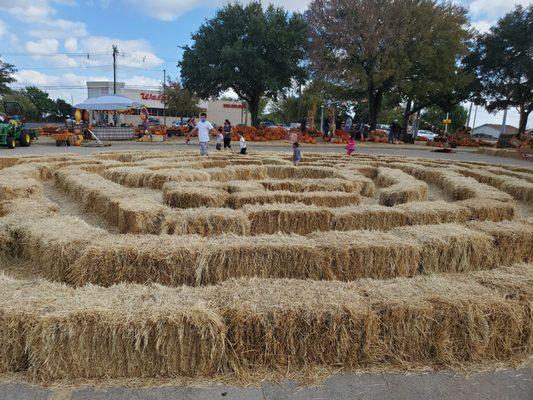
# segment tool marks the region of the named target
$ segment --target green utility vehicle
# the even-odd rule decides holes
[[[11,149],[16,147],[17,143],[22,147],[26,147],[31,145],[31,140],[37,136],[36,132],[25,129],[22,116],[22,109],[19,103],[15,102],[4,102],[4,106],[5,114],[0,112],[0,146],[6,146]]]

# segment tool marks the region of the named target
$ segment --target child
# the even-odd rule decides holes
[[[247,150],[246,141],[242,133],[239,133],[240,141],[239,139],[240,145],[240,154],[245,155]]]
[[[220,151],[222,148],[222,143],[224,136],[220,130],[219,130],[216,137],[216,150]]]
[[[297,166],[301,160],[301,151],[299,147],[299,143],[298,142],[294,142],[293,145],[293,160],[294,166]]]
[[[355,150],[356,144],[354,136],[352,135],[349,140],[347,146],[346,145],[347,155],[350,156]]]

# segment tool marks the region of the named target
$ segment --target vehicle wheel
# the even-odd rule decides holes
[[[7,147],[10,149],[14,149],[16,146],[16,142],[14,137],[10,136],[8,136],[6,142],[7,140]]]
[[[29,133],[27,132],[22,132],[20,136],[19,143],[21,147],[27,147],[31,145],[31,138]]]
[[[61,146],[61,141],[57,140],[56,141],[56,146],[59,147]]]

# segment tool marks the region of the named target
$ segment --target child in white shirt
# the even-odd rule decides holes
[[[240,141],[239,139],[240,145],[240,154],[245,155],[247,150],[246,141],[242,133],[239,133]]]

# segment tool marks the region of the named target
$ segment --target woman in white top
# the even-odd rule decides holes
[[[209,133],[217,135],[217,132],[209,121],[206,120],[206,113],[202,113],[200,116],[200,121],[196,125],[191,134],[198,133],[198,137],[200,148],[200,154],[203,156],[208,155],[209,139],[210,141]]]

